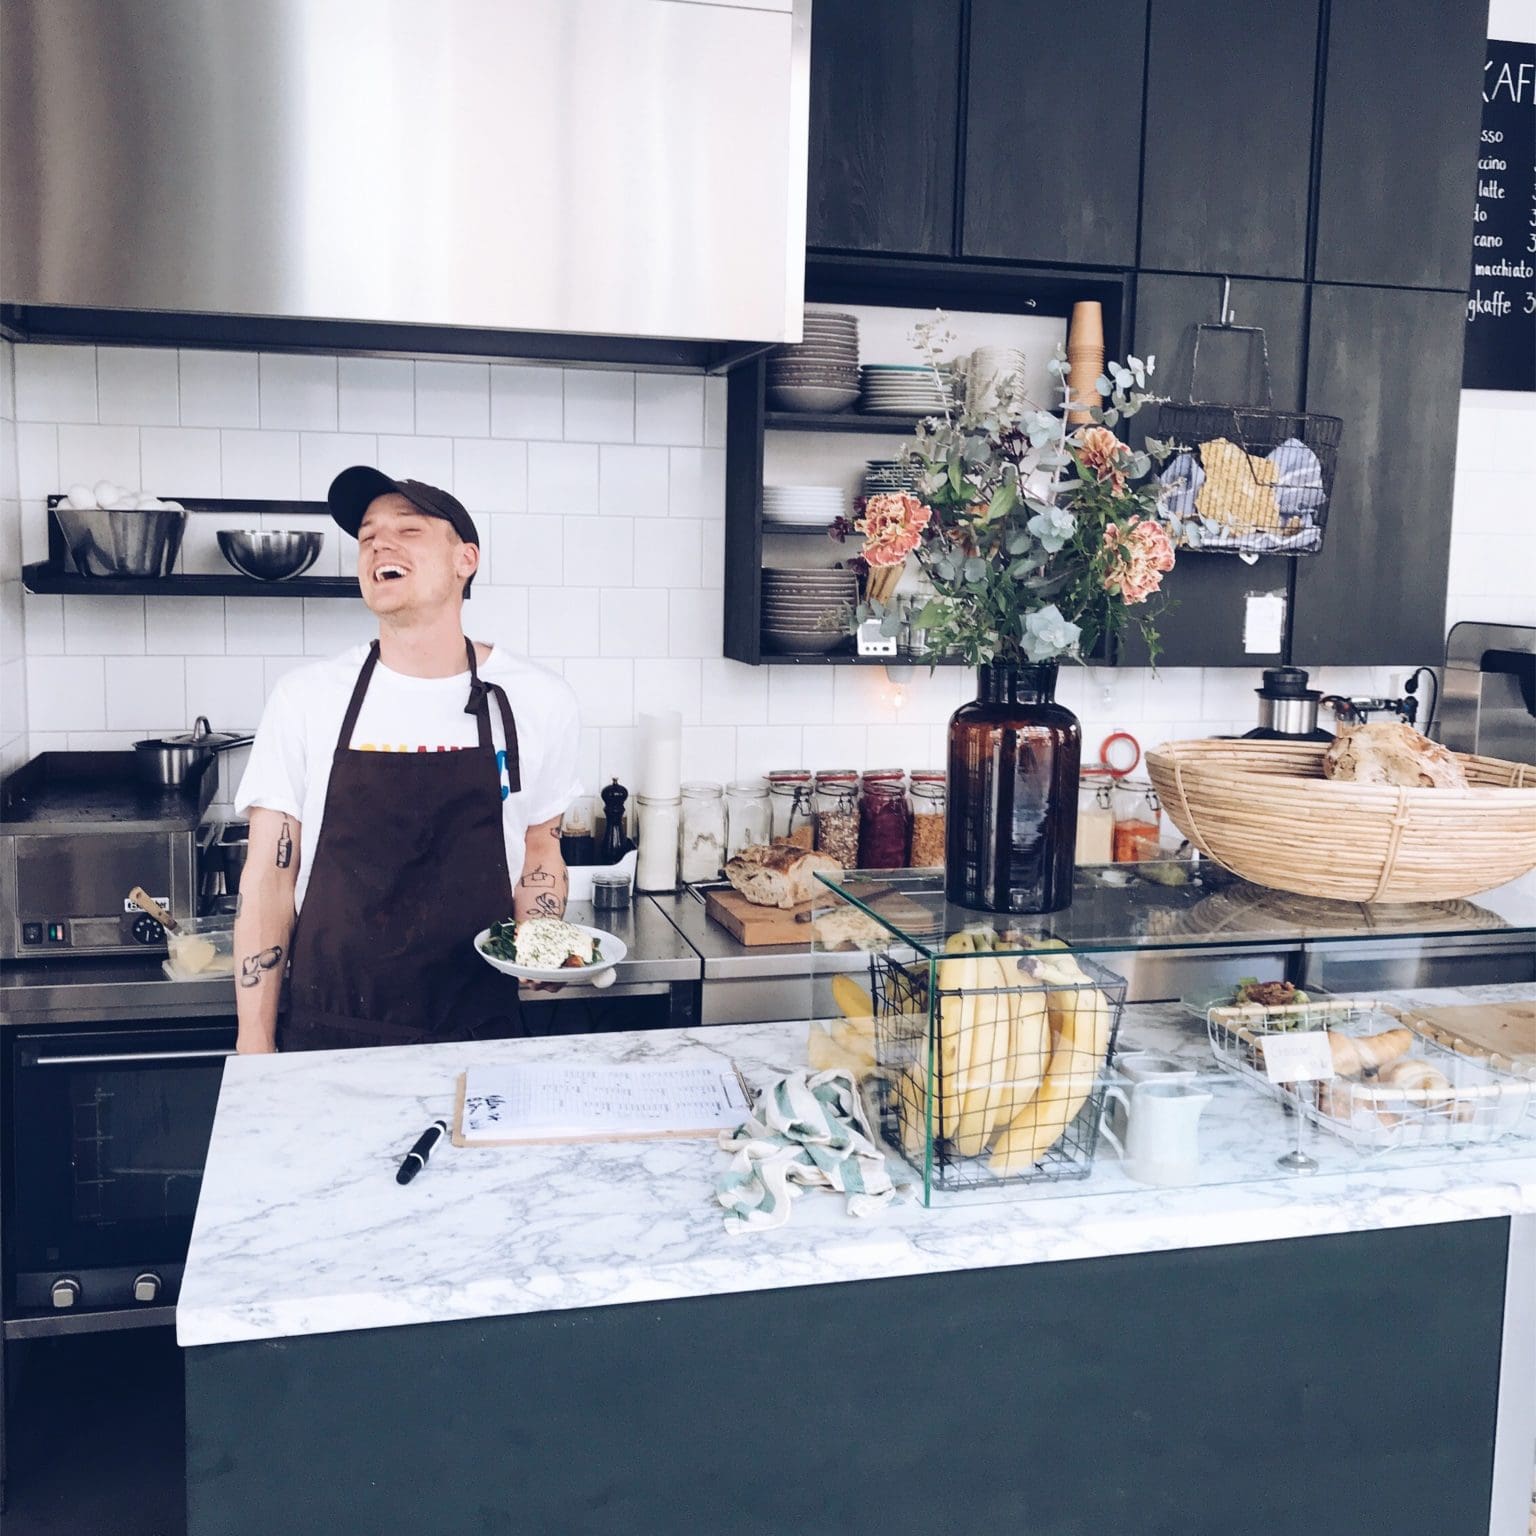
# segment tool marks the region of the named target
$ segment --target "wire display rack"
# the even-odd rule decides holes
[[[974,1190],[1008,1185],[1087,1178],[1093,1165],[1104,1109],[1104,1079],[1116,1046],[1127,986],[1123,979],[1086,958],[1072,956],[1080,981],[1046,959],[1049,978],[1029,974],[1029,958],[984,952],[905,961],[899,951],[871,956],[881,1134],[923,1176],[924,1192]]]
[[[1411,1011],[1377,999],[1325,997],[1306,1004],[1271,1009],[1255,1004],[1210,1007],[1207,1014],[1208,1035],[1216,1063],[1288,1106],[1310,1122],[1363,1152],[1408,1148],[1489,1144],[1517,1130],[1528,1112],[1536,1084],[1441,1045],[1417,1026]],[[1324,1080],[1277,1084],[1265,1072],[1265,1039],[1301,1030],[1321,1030],[1347,1041],[1372,1042],[1374,1064]]]

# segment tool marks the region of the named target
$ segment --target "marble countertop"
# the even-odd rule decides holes
[[[682,1054],[733,1058],[755,1083],[804,1064],[805,1025],[740,1026],[232,1059],[228,1062],[177,1314],[178,1341],[186,1346],[1092,1257],[1536,1213],[1536,1113],[1497,1145],[1362,1156],[1332,1136],[1307,1128],[1307,1147],[1323,1167],[1309,1178],[1283,1172],[1274,1159],[1295,1141],[1295,1125],[1278,1105],[1213,1068],[1203,1027],[1172,1004],[1128,1008],[1119,1050],[1152,1047],[1185,1056],[1211,1078],[1214,1097],[1203,1118],[1200,1183],[1171,1190],[1133,1184],[1104,1145],[1087,1180],[954,1196],[926,1209],[911,1195],[873,1221],[848,1218],[837,1195],[805,1194],[784,1229],[728,1236],[711,1192],[726,1159],[711,1140],[470,1149],[441,1144],[424,1173],[406,1188],[393,1181],[402,1154],[431,1119],[451,1114],[457,1075],[467,1064],[501,1060],[657,1060]],[[1398,995],[1428,1004],[1533,996],[1529,985]]]

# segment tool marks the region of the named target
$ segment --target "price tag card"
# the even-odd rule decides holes
[[[1332,1079],[1335,1075],[1327,1032],[1320,1030],[1270,1034],[1263,1038],[1262,1047],[1266,1072],[1270,1080],[1278,1084]]]

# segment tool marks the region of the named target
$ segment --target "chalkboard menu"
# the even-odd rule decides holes
[[[1463,388],[1536,391],[1536,44],[1489,39],[1484,79],[1483,102],[1463,383]]]

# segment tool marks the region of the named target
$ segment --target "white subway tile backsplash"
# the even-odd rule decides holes
[[[531,442],[528,446],[528,508],[533,512],[565,515],[597,513],[599,500],[599,455],[597,446],[592,444]]]
[[[727,727],[684,725],[682,732],[682,759],[684,780],[711,782],[725,785],[737,777],[739,733]]]
[[[930,755],[930,729],[927,725],[903,723],[899,724],[873,724],[868,727],[867,737],[868,767],[908,768],[925,765]]]
[[[527,509],[528,451],[525,442],[482,439],[456,439],[454,446],[454,466],[453,493],[473,515],[494,512],[521,512]]]
[[[70,598],[64,608],[65,653],[73,655],[143,655],[146,647],[144,598],[139,597],[113,596],[80,596]]]
[[[159,732],[184,730],[190,727],[190,718],[187,714],[185,684],[187,662],[179,657],[130,657],[108,656],[105,661],[106,728],[110,730]]]
[[[106,711],[105,663],[102,657],[28,656],[26,664],[26,684],[29,731],[59,731],[105,729],[107,724]]]
[[[725,565],[725,526],[723,520],[708,520],[702,524],[702,545],[701,578],[702,585],[718,589],[724,587]]]
[[[727,380],[723,377],[711,376],[704,379],[704,447],[724,448],[726,443],[727,401]]]
[[[218,597],[150,597],[145,600],[145,651],[151,655],[193,656],[222,655],[226,650],[225,613],[226,600]]]
[[[697,446],[703,444],[705,379],[699,375],[641,373],[635,377],[635,440],[640,443]]]
[[[713,654],[700,661],[702,689],[701,723],[708,725],[746,725],[767,723],[768,672],[766,668],[754,667]]]
[[[780,665],[768,667],[768,723],[772,725],[785,724],[830,724],[836,720],[834,669],[830,667],[793,667]]]
[[[97,421],[97,392],[96,349],[92,346],[17,343],[14,349],[15,387],[15,407],[18,421],[91,423]]]
[[[709,525],[690,519],[660,517],[656,518],[636,518],[634,525],[634,580],[638,586],[697,587],[701,564],[702,530]]]
[[[63,598],[59,596],[25,593],[22,598],[26,653],[30,656],[63,655],[64,649]]]
[[[616,588],[610,586],[600,594],[600,653],[605,656],[640,658],[658,658],[668,654],[668,592],[663,589]]]
[[[274,690],[283,677],[303,667],[315,664],[315,657],[285,656],[278,657],[267,656],[263,663],[266,694],[269,701]]]
[[[10,744],[26,735],[28,714],[26,676],[27,662],[20,656],[0,662],[0,744],[0,754],[9,755]],[[8,764],[3,771],[9,772]]]
[[[605,513],[638,517],[661,518],[668,516],[668,454],[664,447],[604,443],[601,447],[599,510]]]
[[[101,423],[171,426],[179,424],[179,376],[177,350],[168,348],[103,346],[97,349],[98,418]]]
[[[600,595],[595,588],[565,586],[546,588],[533,587],[529,592],[530,614],[529,652],[534,656],[596,657],[600,651]]]
[[[130,426],[112,426],[61,424],[58,429],[58,471],[60,482],[54,489],[65,490],[77,483],[92,485],[109,479],[125,490],[136,491],[143,489],[138,428]]]
[[[564,563],[565,579],[605,587],[629,587],[634,581],[634,523],[631,518],[594,516],[566,523],[564,530]]]
[[[260,723],[266,695],[264,664],[260,657],[205,657],[189,657],[186,663],[184,714],[189,722],[206,715],[216,730],[243,731],[253,729]]]
[[[833,666],[836,712],[837,720],[861,720],[867,723],[896,723],[897,717],[893,702],[893,692],[884,675],[883,669],[867,666]]]
[[[582,724],[586,726],[631,728],[634,717],[633,686],[633,663],[629,660],[613,658],[579,658],[566,661],[563,674],[577,694]]]
[[[564,369],[564,435],[567,441],[602,443],[623,443],[635,440],[635,374],[589,369]]]
[[[707,519],[719,519],[724,517],[725,458],[723,450],[700,448],[670,448],[669,453],[669,508],[671,515]]]
[[[48,556],[49,527],[55,522],[43,501],[23,500],[20,509],[20,523],[23,565],[45,560]]]
[[[370,433],[307,432],[300,433],[300,493],[302,500],[326,501],[331,483],[342,470],[357,465],[375,465],[377,457],[377,438]],[[339,532],[333,522],[328,525],[333,532]]]
[[[19,581],[6,580],[0,583],[0,663],[23,660],[26,653],[25,642],[25,625],[22,600],[22,589]]]
[[[227,498],[296,500],[301,495],[300,437],[297,431],[225,430],[221,433],[221,448],[223,495]]]
[[[815,766],[805,762],[802,729],[798,726],[742,726],[736,730],[736,775],[745,777],[760,776],[777,769]]]
[[[637,779],[636,769],[638,732],[631,726],[610,727],[596,729],[599,770],[593,789],[594,794],[615,778],[632,791],[627,806],[632,828],[636,805],[635,798]]]
[[[306,655],[323,657],[336,655],[358,644],[367,644],[378,636],[378,622],[360,599],[334,599],[306,597],[300,600],[304,611],[304,646]]]
[[[807,767],[813,771],[844,768],[857,770],[874,765],[868,755],[868,730],[864,724],[813,725],[805,725],[802,730],[802,751],[805,762],[796,764],[784,763],[772,766]],[[762,765],[753,765],[752,772],[764,772]]]
[[[51,494],[68,490],[60,481],[58,465],[58,429],[54,424],[21,422],[16,424],[17,495],[23,500],[42,500]]]
[[[450,437],[483,437],[489,435],[489,367],[482,363],[419,361],[415,363],[416,432],[425,435],[439,434]]]
[[[669,608],[669,649],[672,656],[707,658],[720,656],[723,644],[723,592],[709,589],[686,590],[678,589],[672,593]]]
[[[178,564],[180,573],[229,576],[236,573],[225,558],[217,541],[218,531],[239,531],[260,528],[260,514],[248,512],[197,512],[189,515]]]
[[[260,657],[283,656],[303,656],[304,650],[303,601],[286,598],[241,597],[223,602],[224,648],[228,654]]]
[[[463,618],[465,632],[475,638],[520,655],[527,654],[529,627],[529,594],[525,588],[494,586],[481,587],[477,582],[471,599],[464,605]]]
[[[140,430],[141,475],[144,489],[163,498],[216,498],[222,496],[221,434],[213,428],[147,427]]]
[[[260,423],[259,359],[255,353],[182,349],[179,353],[180,425],[230,428],[257,427]]]
[[[702,699],[701,662],[696,659],[642,659],[635,662],[634,685],[635,706],[637,714],[675,710],[680,714],[684,725],[699,725],[702,721],[701,711]]]
[[[492,561],[498,582],[507,585],[545,586],[559,587],[563,579],[564,540],[562,519],[553,515],[511,514],[495,513],[477,520],[483,542],[489,543]]]
[[[341,357],[338,361],[338,428],[344,432],[411,434],[415,432],[415,384],[414,365],[409,359]]]
[[[378,437],[378,467],[386,474],[396,479],[414,479],[442,489],[451,489],[454,470],[453,439],[444,437],[382,435]]]
[[[11,582],[19,579],[23,563],[22,552],[22,516],[20,502],[13,497],[0,502],[0,582]]]
[[[564,434],[564,391],[562,370],[557,367],[547,367],[494,364],[490,370],[490,428],[492,436],[524,439],[559,440]]]

